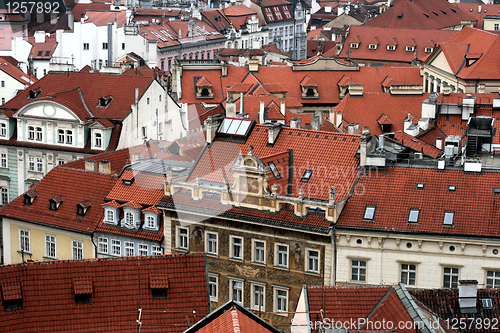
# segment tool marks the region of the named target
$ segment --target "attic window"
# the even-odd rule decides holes
[[[353,49],[358,49],[359,47],[359,43],[350,43],[350,48]]]
[[[406,52],[413,52],[415,51],[415,47],[413,46],[406,46]]]
[[[150,286],[152,294],[153,299],[167,299],[168,285],[168,279],[166,274],[158,273],[154,274],[150,274]]]
[[[387,50],[390,51],[395,51],[396,47],[395,45],[387,45]]]
[[[433,48],[431,47],[426,47],[425,49],[425,53],[432,53],[433,52]]]
[[[20,310],[22,309],[22,296],[20,282],[5,284],[2,285],[2,304],[5,311],[9,311]]]
[[[493,194],[500,194],[500,188],[493,188]]]
[[[491,298],[485,298],[481,300],[482,302],[483,309],[493,309],[492,300]]]
[[[418,223],[418,220],[420,209],[410,209],[408,220],[408,222],[413,223]]]
[[[122,182],[123,185],[131,186],[132,182],[133,184],[134,179],[133,178],[131,179],[123,179]]]
[[[79,277],[73,279],[75,299],[75,301],[77,305],[87,304],[91,304],[92,286],[92,281],[90,277]]]
[[[59,196],[49,199],[49,210],[52,211],[57,211],[60,205],[64,200],[65,199],[61,196]]]
[[[363,218],[365,220],[373,220],[376,208],[375,206],[366,206]]]
[[[443,224],[444,225],[453,225],[454,216],[454,212],[452,211],[446,211],[444,215]]]
[[[313,170],[306,170],[303,175],[301,179],[301,182],[309,182],[310,179],[313,173]]]
[[[91,205],[91,204],[88,200],[86,201],[81,202],[75,206],[77,206],[77,215],[78,217],[82,217],[85,216],[86,212],[87,212]]]
[[[113,96],[107,95],[109,96],[104,96],[99,98],[99,106],[97,107],[105,108],[109,105],[113,98],[111,97]]]
[[[40,93],[41,93],[41,89],[40,88],[36,88],[29,91],[29,97],[27,98],[32,99],[37,99],[35,98],[39,97]]]
[[[417,183],[415,188],[419,190],[423,190],[424,188],[424,184],[422,183]]]
[[[281,177],[280,173],[279,172],[274,163],[275,162],[269,162],[268,164],[275,178],[276,179],[280,179]]]
[[[377,44],[369,44],[369,50],[376,50],[377,48]]]
[[[450,185],[448,187],[448,191],[451,192],[455,192],[456,190],[456,186]]]

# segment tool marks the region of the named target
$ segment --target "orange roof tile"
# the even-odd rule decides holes
[[[197,87],[206,87],[206,86],[210,87],[214,86],[204,77],[203,77],[201,78],[200,79],[196,84]]]
[[[188,330],[189,322],[193,323],[209,313],[209,301],[207,289],[205,254],[194,253],[188,254],[145,256],[122,258],[104,258],[79,260],[49,261],[0,266],[0,284],[4,290],[5,285],[16,283],[21,292],[22,310],[0,311],[0,331],[7,333],[14,332],[47,331],[72,332],[84,328],[93,332],[109,332],[111,328],[121,332],[137,331],[140,326],[144,331],[173,333]],[[158,275],[168,276],[167,298],[163,299],[154,299],[150,276]],[[77,304],[74,293],[89,292],[90,304]],[[84,287],[79,290],[78,283],[87,281]],[[144,309],[140,318],[138,308]]]

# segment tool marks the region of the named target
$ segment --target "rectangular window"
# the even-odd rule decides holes
[[[289,10],[287,6],[284,6],[283,9],[283,11],[285,15],[286,19],[290,19],[292,18]]]
[[[147,256],[148,254],[148,245],[146,244],[139,244],[138,247],[138,255],[141,256]]]
[[[265,264],[265,242],[255,240],[254,243],[254,249],[253,253],[254,255],[254,259],[253,261],[257,263]]]
[[[125,43],[122,43],[122,50],[126,49],[125,48]]]
[[[280,179],[281,177],[281,176],[278,169],[276,167],[273,161],[269,162],[268,164],[275,178],[276,179]]]
[[[56,256],[56,236],[54,235],[50,235],[46,234],[45,237],[45,257],[50,258],[55,258]]]
[[[277,266],[284,267],[288,267],[288,247],[285,245],[279,245],[279,243],[276,247],[277,256]]]
[[[71,130],[67,130],[66,133],[66,144],[72,144],[72,132]]]
[[[421,210],[417,209],[410,209],[409,217],[408,218],[408,222],[413,223],[418,223],[419,211]]]
[[[58,143],[64,143],[65,139],[65,137],[64,130],[59,129],[58,132]]]
[[[143,126],[145,127],[142,127],[142,137],[145,138],[147,137],[147,127]],[[149,105],[149,102],[148,103]]]
[[[2,97],[1,100],[1,104],[4,104],[6,101],[4,97]]]
[[[457,268],[453,268],[445,267],[444,269],[443,288],[457,288],[458,284],[459,273],[459,269]]]
[[[403,283],[410,286],[415,286],[416,280],[416,265],[410,264],[402,264],[401,267],[401,283]]]
[[[6,132],[6,124],[2,123],[1,125],[0,123],[0,136],[2,137],[6,137],[7,133]],[[2,104],[4,103],[3,101]]]
[[[2,88],[5,87],[5,82],[3,79],[1,82],[1,86]]]
[[[89,43],[83,43],[83,50],[89,50]]]
[[[494,24],[494,29],[495,31],[499,31],[500,26],[498,25],[500,24]]]
[[[209,281],[209,296],[211,301],[217,301],[218,295],[217,293],[218,289],[218,277],[209,275],[208,277]]]
[[[242,246],[243,248],[243,239],[239,237],[231,237],[231,258],[238,259],[243,259]]]
[[[37,141],[41,141],[43,137],[42,132],[42,128],[38,127],[36,129],[36,139]]]
[[[369,49],[371,50],[375,50],[377,47],[377,45],[375,44],[369,44]]]
[[[306,170],[303,175],[301,179],[301,182],[309,182],[310,179],[313,173],[313,170]]]
[[[366,206],[363,219],[368,220],[372,220],[374,219],[374,215],[376,207],[372,206]]]
[[[308,250],[307,257],[308,255],[307,266],[307,271],[310,272],[315,273],[319,273],[319,251],[313,250]]]
[[[36,157],[36,171],[39,172],[43,172],[43,159],[40,157]]]
[[[30,253],[30,231],[25,229],[19,229],[19,242],[20,246],[19,248],[20,252],[29,253]]]
[[[366,263],[365,261],[361,261],[353,260],[351,264],[351,281],[364,282],[366,281]]]
[[[486,286],[486,288],[500,288],[500,272],[498,271],[487,271]]]
[[[102,147],[102,137],[101,133],[96,133],[95,136],[95,147]]]
[[[240,281],[230,280],[231,286],[231,299],[236,302],[242,304],[243,302],[243,281]]]
[[[154,255],[159,255],[163,254],[161,246],[152,246],[151,250],[151,254]]]
[[[265,11],[269,22],[270,21],[274,21],[274,17],[271,11],[271,8],[267,7],[266,6]]]
[[[112,239],[111,242],[111,254],[117,256],[121,256],[121,240]]]
[[[8,190],[8,188],[4,187],[2,187],[0,191],[1,195],[1,203],[2,205],[6,205],[9,201]]]
[[[454,216],[454,212],[446,211],[444,215],[443,224],[446,225],[453,225]]]
[[[213,255],[217,255],[218,251],[217,246],[217,234],[213,233],[207,233],[207,253]]]
[[[152,229],[156,229],[156,217],[153,215],[147,215],[145,218],[145,224],[146,228]]]
[[[28,139],[30,140],[34,140],[35,138],[35,130],[33,126],[29,126],[28,129]]]
[[[178,243],[177,245],[179,249],[183,249],[187,250],[188,248],[188,229],[186,228],[179,227],[178,230]]]
[[[7,168],[7,154],[3,152],[1,153],[0,154],[0,163],[2,168]]]
[[[83,242],[81,241],[76,240],[72,240],[72,259],[83,259]]]
[[[251,305],[252,308],[260,311],[264,311],[265,309],[264,305],[265,293],[265,287],[262,285],[257,285],[253,284],[252,287],[252,301]]]
[[[282,16],[280,11],[279,8],[280,7],[274,7],[274,12],[278,20],[282,20]]]
[[[107,50],[108,48],[108,43],[102,43],[102,48],[103,50]]]
[[[98,237],[98,251],[99,253],[108,254],[108,239],[104,237]]]
[[[124,244],[124,255],[127,256],[134,256],[135,254],[135,249],[134,244],[133,242],[129,242],[125,241]]]
[[[275,289],[275,311],[278,312],[287,312],[288,298],[288,290],[279,289]]]

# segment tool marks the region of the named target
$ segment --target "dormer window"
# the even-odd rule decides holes
[[[90,277],[77,277],[79,278],[74,278],[74,287],[75,301],[77,305],[87,304],[91,304],[92,286],[92,281]]]
[[[433,48],[431,47],[426,47],[425,49],[425,53],[432,53],[433,52]]]
[[[134,226],[134,216],[132,212],[126,212],[125,215],[124,220],[125,218],[125,225],[130,226]]]
[[[210,99],[214,98],[213,92],[212,90],[213,86],[206,78],[202,77],[196,82],[196,99]]]
[[[5,123],[0,123],[0,137],[6,137],[7,135],[7,127]]]
[[[105,214],[105,221],[114,223],[115,221],[115,211],[112,209],[106,209]]]
[[[319,98],[319,95],[317,90],[318,86],[311,78],[306,75],[301,81],[300,84],[302,92],[302,98],[305,99],[315,99]]]
[[[161,213],[161,211],[156,208],[157,207],[152,206],[142,210],[142,211],[144,215],[144,223],[143,228],[145,229],[154,230],[158,230],[159,226],[158,220]]]
[[[306,170],[303,175],[301,179],[301,182],[309,182],[310,179],[313,173],[313,170]]]
[[[107,96],[100,97],[99,102],[99,103],[98,107],[102,108],[106,108],[111,102],[113,98],[113,97],[109,95]]]
[[[21,286],[19,282],[13,282],[15,283],[5,284],[2,285],[2,303],[4,311],[8,311],[21,310],[22,308],[22,297]]]
[[[80,217],[84,217],[86,213],[90,207],[91,205],[91,204],[88,200],[86,201],[80,202],[80,203],[76,205],[77,209],[77,216]]]
[[[141,211],[142,207],[141,205],[135,202],[131,201],[120,206],[118,207],[122,207],[124,212],[123,217],[121,220],[121,226],[124,227],[131,229],[135,229],[139,227],[139,223],[141,219],[140,216]]]
[[[375,44],[369,44],[369,50],[376,50],[377,49],[377,45]]]
[[[413,46],[406,46],[406,52],[413,52],[415,51],[415,47]]]
[[[23,204],[26,205],[30,205],[32,204],[34,199],[38,196],[38,194],[36,190],[31,190],[24,194],[24,199]]]
[[[29,97],[27,98],[31,99],[35,99],[39,96],[41,92],[41,88],[36,88],[29,91]]]
[[[350,43],[350,48],[353,49],[358,49],[359,47],[359,43]]]
[[[395,51],[396,47],[395,45],[387,45],[387,50],[390,51]]]
[[[61,196],[59,196],[49,199],[49,207],[50,211],[57,211],[60,205],[64,200],[65,199]]]

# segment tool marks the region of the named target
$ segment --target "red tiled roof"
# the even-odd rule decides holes
[[[115,22],[117,27],[123,27],[124,24],[127,23],[126,14],[126,10],[116,11],[102,11],[88,10],[84,13],[87,18],[84,23],[92,23],[98,26],[105,26],[109,23]]]
[[[497,173],[467,174],[457,170],[439,171],[435,169],[396,167],[386,168],[386,174],[381,171],[371,172],[371,176],[362,176],[358,183],[363,185],[364,191],[363,195],[352,197],[345,206],[338,223],[339,228],[356,229],[373,229],[397,232],[407,232],[421,234],[427,233],[484,237],[500,237],[500,227],[496,220],[496,216],[490,213],[500,204],[500,196],[493,194],[493,188],[500,188],[500,179]],[[373,221],[363,220],[364,212],[367,205],[376,207]],[[409,209],[420,209],[417,223],[408,223]],[[454,212],[453,226],[443,224],[445,211]],[[423,190],[415,188],[417,183],[425,184]],[[455,191],[447,190],[450,185],[455,186]],[[476,199],[481,197],[481,205],[477,204]]]
[[[431,125],[427,130],[420,133],[415,137],[429,144],[434,145],[436,144],[436,140],[439,136],[443,141],[446,137],[446,136],[437,126]]]
[[[0,57],[0,71],[1,71],[10,76],[21,83],[25,85],[29,85],[39,80],[33,75],[29,75],[25,73],[20,69],[3,57]]]
[[[437,30],[455,26],[460,26],[462,20],[475,20],[469,14],[462,11],[452,4],[445,0],[422,0],[418,1],[406,0],[395,0],[389,8],[383,13],[363,24],[368,27],[382,27],[416,29],[433,29]]]
[[[221,114],[225,115],[225,111],[222,105],[218,104],[214,107],[213,104],[194,103],[196,104],[188,104],[188,117],[189,129],[201,129],[204,124],[205,120],[210,116]],[[203,136],[204,135],[200,134],[200,140],[203,140]]]
[[[108,332],[112,330],[123,332],[135,332],[142,326],[142,332],[175,332],[184,331],[192,323],[208,314],[209,310],[209,301],[207,291],[206,268],[204,254],[187,254],[131,257],[127,258],[107,258],[59,261],[48,261],[4,266],[0,267],[0,285],[16,283],[20,286],[22,297],[22,310],[1,311],[0,331],[5,332],[55,331],[62,332],[74,332],[82,329],[94,332]],[[153,290],[156,285],[151,286],[151,275],[162,274],[168,281],[167,299],[153,299]],[[91,304],[76,304],[75,292],[83,292],[74,288],[77,279],[87,279],[87,283],[91,281],[92,290],[86,285],[83,291],[90,292]]]
[[[128,206],[134,208],[144,208],[139,204],[150,205],[155,205],[162,196],[163,198],[163,191],[164,177],[160,176],[133,171],[133,165],[132,170],[124,169],[121,179],[133,176],[134,180],[131,185],[126,185],[119,181],[108,194],[106,198],[119,201],[126,201],[126,203],[121,206]]]
[[[293,153],[293,167],[294,171],[292,191],[292,196],[298,196],[299,189],[303,189],[305,197],[328,200],[328,193],[332,185],[338,187],[337,192],[338,201],[347,196],[357,175],[356,169],[358,161],[355,155],[359,147],[359,135],[353,135],[288,128],[282,129],[273,147],[267,147],[268,137],[267,126],[256,124],[244,144],[224,141],[216,137],[216,141],[203,152],[188,181],[193,182],[197,175],[202,180],[222,183],[227,176],[233,184],[233,177],[230,169],[237,155],[247,155],[249,145],[253,145],[255,155],[260,158],[291,149]],[[314,172],[308,183],[301,182],[302,174],[309,168]],[[337,170],[341,169],[347,172],[343,175],[333,172],[324,172],[331,169]],[[292,178],[288,173],[288,168],[284,168],[282,178]],[[279,188],[278,193],[286,196],[286,188]]]
[[[5,206],[0,211],[0,215],[9,218],[32,222],[53,227],[67,229],[86,234],[91,234],[103,216],[104,209],[100,206],[104,199],[119,178],[113,176],[57,167],[53,169],[38,183],[33,188],[38,194],[31,205],[27,206],[23,203],[24,198],[22,195],[18,197]],[[88,200],[92,205],[87,211],[84,217],[77,216],[76,211],[76,205],[84,200]],[[56,211],[49,211],[49,199],[53,198],[60,195],[64,196],[64,200]]]
[[[499,14],[494,14],[500,12],[500,6],[497,4],[473,3],[454,3],[458,8],[472,17],[478,22],[474,26],[479,29],[484,29],[484,19],[488,16],[494,16]]]
[[[418,58],[425,61],[429,57],[431,53],[426,53],[425,49],[431,38],[439,42],[443,42],[447,41],[458,33],[458,31],[446,30],[426,30],[420,29],[417,34],[415,29],[405,29],[401,27],[395,28],[385,28],[362,25],[360,26],[351,26],[349,30],[347,38],[352,35],[356,36],[361,40],[358,42],[365,42],[360,44],[359,48],[355,49],[350,48],[348,44],[340,51],[339,58],[347,59],[347,51],[350,50],[350,58],[355,59],[377,61],[400,63],[410,63],[415,57],[415,52],[408,52],[405,46],[415,46],[418,51]],[[398,45],[390,42],[397,39],[406,43],[392,51],[388,51],[386,45]],[[369,49],[369,44],[381,44],[375,49]],[[430,47],[435,47],[435,43]]]
[[[318,87],[317,83],[308,76],[307,75],[301,80],[300,85],[303,87],[308,87],[312,86],[314,87]]]
[[[80,89],[84,101],[86,105],[95,118],[118,119],[122,119],[129,114],[131,107],[135,102],[134,89],[139,88],[139,98],[152,82],[152,78],[134,77],[125,75],[111,75],[95,73],[85,73],[75,72],[70,74],[54,73],[49,73],[42,78],[27,89],[21,91],[13,98],[2,106],[5,108],[16,110],[28,103],[39,99],[32,100],[28,99],[30,90],[40,88],[42,91],[39,98],[45,98],[58,94],[62,100],[65,92]],[[99,103],[99,97],[111,95],[113,99],[106,109],[98,107]],[[74,95],[70,95],[71,99],[68,102],[74,101]]]
[[[17,283],[13,283],[5,284],[2,285],[2,291],[3,299],[8,300],[22,299],[21,287],[18,281]]]
[[[500,36],[494,33],[468,27],[464,27],[461,31],[448,41],[439,45],[444,54],[454,74],[458,77],[464,79],[479,79],[484,80],[491,79],[500,80],[500,69],[495,66],[498,60],[498,55],[500,52]],[[464,59],[469,54],[474,54],[474,58],[481,54],[483,55],[471,65],[463,65]]]
[[[111,5],[109,4],[84,3],[77,3],[73,6],[72,11],[74,18],[74,20],[80,22],[83,15],[87,10],[109,10]]]
[[[107,202],[101,205],[103,206],[107,206],[111,207],[118,208],[122,205],[120,204],[115,200],[114,200]]]
[[[29,56],[36,60],[49,60],[52,56],[55,49],[57,45],[55,33],[51,37],[46,36],[44,43],[35,43],[35,37],[29,37],[28,42],[33,45]]]
[[[394,123],[384,114],[383,114],[377,119],[377,123],[381,125],[391,125]]]
[[[439,114],[437,121],[437,125],[447,136],[451,135],[462,136],[464,135],[467,128],[467,121],[462,119],[460,114],[456,115],[450,114],[451,115]]]
[[[200,78],[196,84],[197,87],[204,87],[206,86],[210,87],[214,86],[204,77],[201,77],[203,78]]]
[[[360,128],[368,126],[372,135],[379,135],[382,133],[380,125],[377,121],[382,113],[391,120],[392,124],[390,130],[392,132],[404,130],[404,120],[410,112],[416,119],[420,119],[422,106],[422,102],[427,98],[423,96],[398,96],[387,94],[365,94],[361,97],[352,97],[348,94],[335,109],[337,111],[342,111],[344,119],[349,123],[359,123]]]

